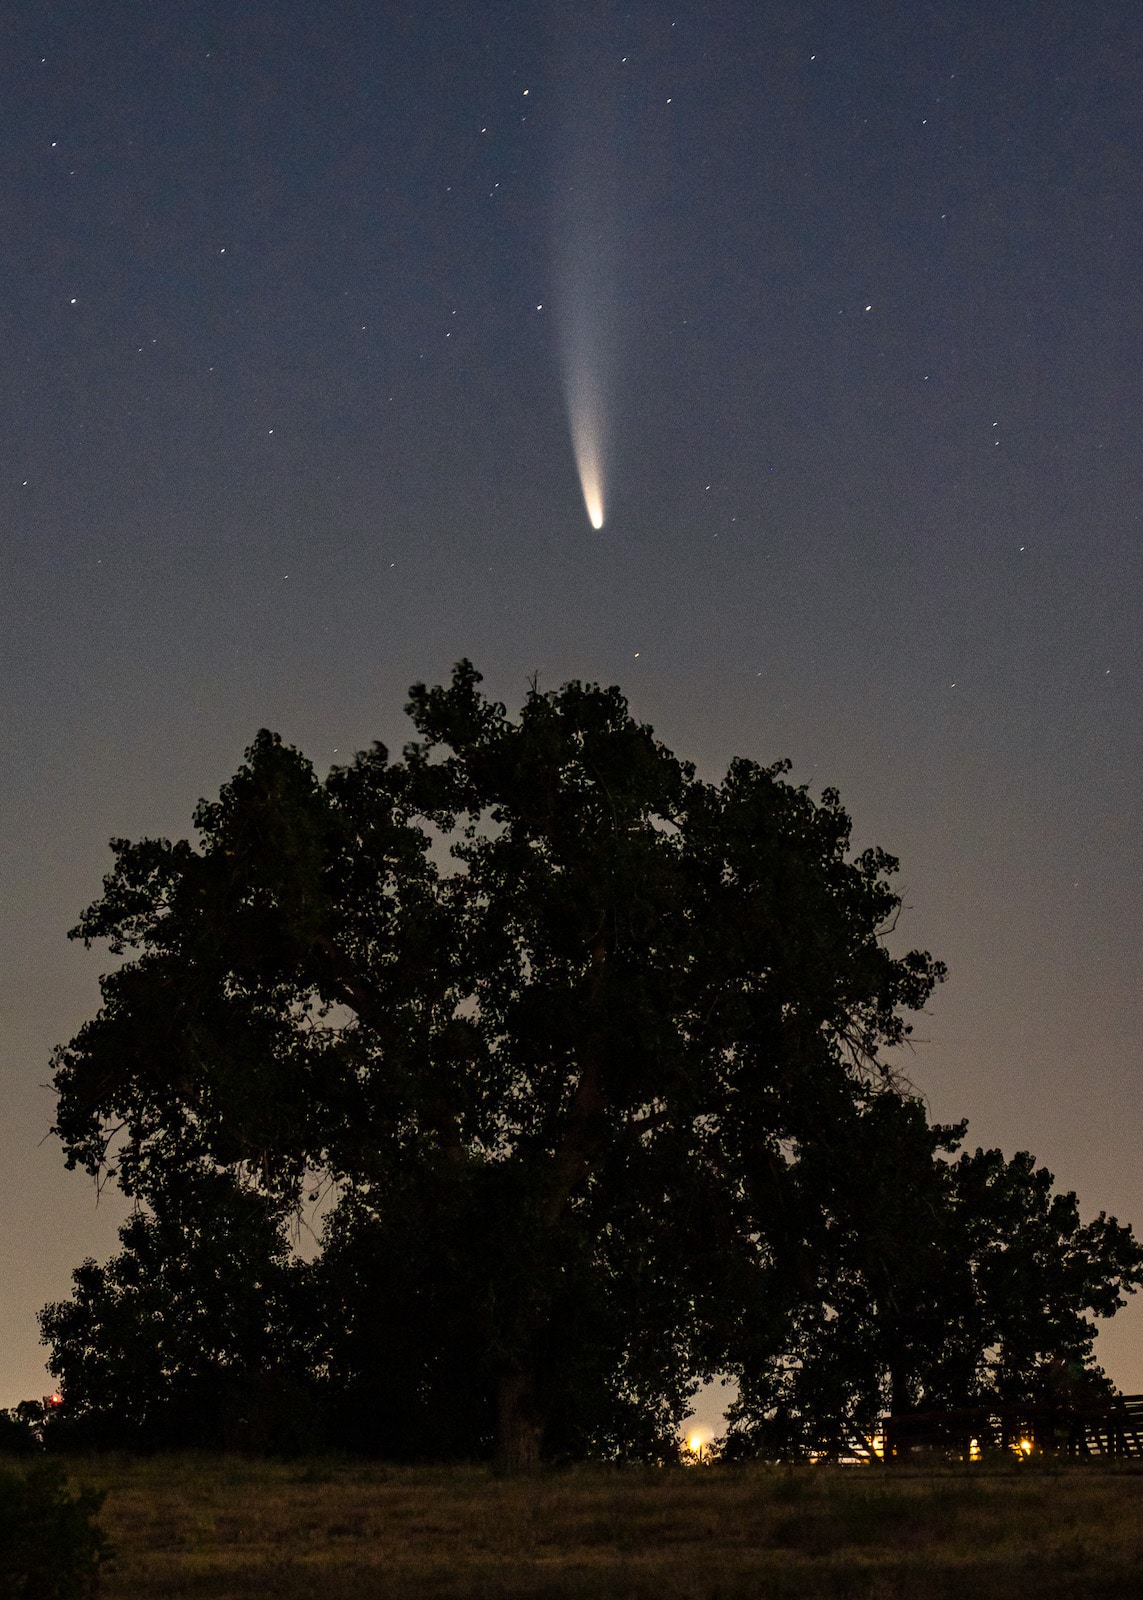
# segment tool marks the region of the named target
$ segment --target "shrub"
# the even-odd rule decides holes
[[[8,1410],[0,1410],[0,1454],[12,1456],[26,1456],[36,1454],[40,1447],[32,1419],[26,1414],[30,1402],[23,1402],[19,1407]]]
[[[97,1593],[100,1567],[111,1555],[110,1545],[94,1519],[103,1502],[103,1493],[85,1488],[70,1495],[63,1469],[57,1462],[45,1461],[36,1464],[25,1474],[0,1470],[0,1600],[83,1600]]]

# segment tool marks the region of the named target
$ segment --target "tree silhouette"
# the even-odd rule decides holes
[[[620,691],[576,684],[529,694],[517,720],[479,692],[479,673],[461,661],[447,687],[414,686],[409,708],[418,736],[397,762],[378,744],[320,782],[306,758],[263,731],[218,800],[197,807],[198,842],[114,841],[115,867],[75,934],[128,959],[103,979],[103,1008],[56,1057],[57,1128],[70,1163],[107,1176],[154,1207],[179,1175],[229,1172],[275,1207],[293,1205],[314,1171],[329,1176],[342,1196],[327,1242],[327,1366],[376,1407],[375,1441],[441,1427],[440,1453],[492,1449],[505,1469],[528,1467],[546,1452],[669,1452],[693,1382],[708,1372],[778,1357],[820,1289],[811,1264],[837,1213],[856,1214],[868,1173],[850,1151],[880,1107],[905,1103],[884,1059],[944,971],[925,953],[891,957],[883,937],[900,904],[889,881],[897,863],[877,849],[851,855],[849,820],[832,790],[817,803],[775,768],[735,760],[721,785],[704,782],[631,717]]]

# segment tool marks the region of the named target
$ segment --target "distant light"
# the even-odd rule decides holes
[[[702,1463],[708,1461],[713,1435],[710,1428],[699,1426],[691,1429],[683,1441],[684,1451],[683,1460],[693,1463]]]

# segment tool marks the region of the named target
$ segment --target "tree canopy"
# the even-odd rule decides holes
[[[885,1288],[894,1224],[925,1205],[969,1238],[972,1194],[1011,1195],[1010,1237],[1033,1215],[1049,1255],[1067,1246],[1081,1261],[1064,1293],[1073,1314],[1107,1310],[1139,1280],[1139,1252],[1126,1230],[1078,1233],[1032,1173],[981,1155],[948,1165],[956,1131],[931,1129],[891,1062],[944,969],[924,952],[891,955],[886,937],[899,908],[890,855],[850,849],[850,821],[833,790],[816,802],[778,766],[735,760],[721,784],[704,781],[633,718],[619,689],[571,683],[554,692],[532,688],[517,719],[482,694],[476,669],[461,661],[447,687],[414,686],[408,708],[417,736],[394,761],[379,743],[321,780],[303,755],[262,731],[218,799],[196,809],[197,841],[113,841],[115,866],[75,933],[124,959],[103,980],[103,1007],[56,1057],[57,1130],[70,1164],[116,1180],[147,1209],[116,1269],[85,1269],[71,1326],[62,1306],[45,1314],[60,1371],[84,1341],[97,1345],[123,1305],[121,1278],[171,1225],[201,1262],[204,1232],[185,1202],[260,1206],[262,1266],[244,1275],[326,1309],[289,1338],[267,1330],[268,1366],[307,1368],[381,1452],[496,1456],[511,1468],[554,1454],[668,1454],[695,1381],[718,1370],[743,1374],[742,1436],[786,1406],[774,1374],[824,1370],[832,1325],[860,1332],[864,1405],[890,1382],[913,1394],[942,1360],[925,1287]],[[319,1258],[297,1277],[267,1234],[315,1183],[337,1194]],[[1055,1356],[1063,1318],[1023,1349],[1005,1335],[1013,1374]],[[253,1321],[233,1330],[231,1368],[243,1371]],[[978,1276],[1010,1270],[996,1266],[983,1243]],[[157,1251],[148,1281],[168,1272]],[[1070,1323],[1068,1353],[1084,1350]]]

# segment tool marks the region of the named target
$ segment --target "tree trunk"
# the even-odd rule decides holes
[[[535,1471],[539,1467],[542,1423],[535,1413],[532,1375],[517,1369],[504,1373],[500,1380],[498,1403],[498,1423],[495,1456],[496,1471],[506,1474],[517,1474]]]
[[[893,1414],[898,1415],[913,1409],[913,1398],[905,1371],[895,1361],[890,1367],[890,1409]]]

